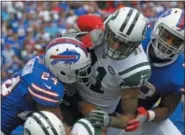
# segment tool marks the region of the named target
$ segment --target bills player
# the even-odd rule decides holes
[[[23,123],[27,115],[34,111],[41,110],[46,110],[52,112],[62,120],[62,115],[60,110],[59,105],[62,101],[64,93],[64,87],[63,83],[73,83],[84,77],[88,77],[91,73],[89,69],[91,62],[90,56],[87,51],[84,47],[83,43],[75,39],[69,38],[56,38],[49,43],[46,49],[45,55],[41,56],[37,56],[28,61],[28,62],[20,72],[14,74],[11,79],[6,80],[2,85],[1,96],[1,127],[2,131],[6,134],[10,134],[13,129],[19,125]]]
[[[177,8],[172,8],[163,13],[160,17],[156,22],[153,30],[150,28],[148,28],[147,33],[149,35],[147,39],[143,41],[143,46],[150,61],[152,65],[152,74],[150,79],[148,83],[143,87],[141,89],[139,96],[139,106],[143,106],[138,109],[138,117],[128,122],[130,124],[127,128],[128,130],[133,131],[140,125],[142,126],[134,132],[128,133],[128,135],[182,135],[178,129],[173,124],[168,118],[174,111],[181,99],[182,94],[181,92],[181,88],[184,88],[184,69],[183,65],[184,61],[184,53],[183,55],[184,47],[184,30],[185,26],[184,21],[184,10]],[[157,100],[161,99],[158,106],[153,107]]]
[[[146,21],[144,16],[139,12],[135,9],[127,7],[118,10],[108,19],[105,25],[98,29],[95,29],[81,38],[80,37],[81,41],[91,49],[92,62],[91,67],[92,65],[93,74],[88,79],[84,79],[85,85],[78,84],[77,82],[76,87],[80,96],[84,101],[82,101],[78,104],[81,112],[84,115],[88,115],[90,111],[98,106],[104,110],[98,110],[94,111],[91,121],[93,121],[100,126],[110,126],[120,128],[126,127],[128,119],[133,118],[135,114],[137,103],[137,97],[139,89],[148,79],[151,71],[149,63],[142,47],[140,44],[144,37],[146,28]],[[110,114],[114,112],[121,97],[124,111],[123,115],[119,117],[110,117],[110,119],[106,119],[109,117],[104,116],[104,111]],[[82,26],[86,25],[84,21]],[[105,26],[105,30],[103,31],[104,26]],[[99,117],[100,112],[102,115]],[[91,104],[91,107],[88,105]]]

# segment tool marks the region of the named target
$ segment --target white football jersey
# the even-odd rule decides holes
[[[79,84],[76,84],[77,91],[78,91],[83,100],[87,101],[100,107],[109,113],[113,113],[120,99],[120,95],[123,89],[142,86],[149,78],[150,77],[151,69],[145,53],[141,45],[140,45],[137,50],[137,51],[132,52],[127,58],[119,60],[115,60],[110,58],[103,53],[104,52],[104,46],[101,46],[97,48],[95,48],[91,54],[92,56],[92,65],[93,75],[87,80],[85,80],[89,82],[85,85]]]

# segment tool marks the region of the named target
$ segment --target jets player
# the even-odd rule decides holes
[[[59,105],[63,98],[64,92],[64,87],[62,82],[67,83],[73,83],[84,77],[88,77],[91,73],[89,69],[91,61],[90,56],[87,51],[84,47],[83,43],[75,39],[69,38],[56,38],[47,45],[45,56],[37,56],[28,61],[28,62],[20,72],[14,74],[11,78],[7,80],[2,84],[1,95],[1,127],[2,131],[6,134],[10,134],[13,129],[19,125],[23,123],[29,113],[33,111],[40,110],[46,110],[52,112],[62,120],[62,115],[60,110]]]
[[[93,126],[88,119],[84,118],[83,118],[79,120],[73,125],[72,129],[66,127],[63,123],[57,116],[50,112],[46,111],[37,111],[39,112],[35,112],[27,118],[24,124],[24,131],[23,135],[101,135],[101,131],[100,128],[94,128]]]
[[[137,118],[130,121],[129,122],[130,125],[126,128],[130,130],[130,131],[134,131],[136,129],[141,125],[141,128],[135,132],[131,133],[128,133],[128,135],[163,135],[182,135],[178,130],[168,118],[173,112],[177,106],[181,99],[182,92],[181,94],[180,88],[184,88],[184,69],[183,65],[184,61],[184,53],[183,55],[184,47],[184,30],[185,26],[184,21],[184,10],[178,8],[174,8],[168,10],[162,14],[155,24],[154,29],[148,28],[147,35],[149,35],[147,39],[143,41],[143,46],[150,61],[152,65],[152,73],[151,77],[149,81],[141,90],[139,96],[140,100],[138,105],[146,108],[138,108],[138,114],[139,114]],[[154,105],[160,97],[160,102],[158,106],[153,108]]]
[[[50,112],[46,111],[38,111],[40,112],[35,112],[27,118],[24,124],[24,131],[23,135],[66,135],[66,130],[64,125],[60,119],[57,116]]]
[[[105,31],[102,31],[103,28],[94,30],[89,33],[80,39],[80,40],[92,50],[90,50],[92,57],[92,65],[93,74],[87,79],[83,80],[86,85],[76,84],[76,87],[80,96],[84,100],[78,104],[81,111],[83,115],[88,115],[90,111],[98,106],[104,110],[98,110],[93,114],[95,117],[90,120],[97,121],[97,124],[103,126],[110,126],[120,128],[125,128],[128,120],[134,117],[137,105],[137,97],[139,89],[148,79],[151,71],[149,63],[142,47],[140,44],[144,37],[145,32],[146,28],[146,21],[143,15],[135,9],[127,7],[117,10],[109,19],[105,25]],[[122,101],[122,105],[125,112],[119,117],[112,117],[109,119],[103,119],[108,117],[102,115],[99,119],[94,115],[98,115],[101,112],[103,115],[105,111],[110,114],[114,112],[121,97]]]

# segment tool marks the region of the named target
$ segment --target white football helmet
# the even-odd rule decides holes
[[[46,111],[41,111],[39,112],[35,112],[30,116],[27,119],[24,124],[24,131],[23,135],[57,135],[55,134],[62,135],[66,135],[66,132],[64,126],[62,122],[57,116],[50,112]]]
[[[147,23],[146,19],[143,15],[142,13],[141,13],[137,10],[133,8],[127,7],[125,7],[118,10],[114,13],[108,17],[108,19],[104,22],[105,24],[105,32],[106,48],[107,54],[110,58],[117,59],[123,59],[127,57],[129,55],[140,45],[141,41],[145,38],[145,34],[147,27]]]
[[[44,57],[45,64],[54,75],[63,82],[66,83],[73,83],[79,81],[77,82],[83,83],[83,79],[87,78],[92,74],[91,65],[91,61],[90,52],[89,54],[86,48],[85,48],[83,43],[76,39],[67,37],[59,37],[61,38],[57,38],[50,42],[48,46],[46,48],[46,53]]]
[[[79,120],[73,125],[73,127],[71,131],[71,135],[95,135],[95,129],[91,123],[86,119],[83,118]]]
[[[184,10],[177,8],[172,8],[163,13],[156,22],[152,33],[152,45],[154,49],[155,56],[161,59],[172,59],[177,58],[178,54],[184,51],[184,30],[185,26],[184,19]]]

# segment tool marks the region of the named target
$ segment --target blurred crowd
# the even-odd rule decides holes
[[[134,7],[141,11],[149,20],[150,23],[153,24],[158,16],[167,9],[172,7],[176,7],[183,8],[183,2],[179,2],[175,1],[171,2],[160,2],[138,1],[133,2],[111,1],[98,1],[94,2],[90,1],[77,2],[71,1],[66,2],[38,1],[11,1],[3,1],[1,7],[2,7],[1,12],[1,57],[2,81],[7,78],[13,73],[17,71],[31,58],[36,55],[42,54],[46,46],[52,38],[59,37],[63,33],[68,32],[72,32],[77,31],[77,27],[75,22],[78,16],[86,14],[95,14],[100,16],[104,19],[106,17],[117,9],[121,7],[127,6]]]

